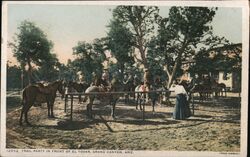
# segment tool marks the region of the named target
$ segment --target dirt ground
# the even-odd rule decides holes
[[[94,111],[95,115],[93,120],[86,119],[85,104],[78,104],[78,100],[74,100],[73,121],[70,121],[70,109],[64,114],[64,101],[57,97],[54,109],[56,118],[47,118],[47,108],[45,103],[40,107],[32,107],[29,113],[29,119],[33,126],[31,127],[25,126],[19,126],[20,107],[17,102],[13,104],[9,102],[7,108],[7,132],[6,136],[7,148],[37,148],[60,149],[105,149],[128,150],[145,150],[188,151],[197,151],[236,152],[240,152],[240,98],[236,97],[224,97],[216,100],[214,104],[210,102],[201,103],[196,101],[194,115],[186,120],[176,120],[172,119],[172,112],[175,105],[156,106],[156,111],[153,115],[151,106],[146,106],[145,121],[142,121],[142,112],[135,109],[134,103],[125,104],[121,101],[117,104],[116,111],[116,119],[112,120],[110,116],[110,106],[94,105]]]

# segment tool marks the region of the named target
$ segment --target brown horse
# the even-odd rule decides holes
[[[58,81],[56,81],[51,83],[46,86],[40,84],[38,85],[29,85],[26,87],[24,89],[22,93],[23,98],[22,99],[22,103],[21,101],[22,106],[20,118],[20,122],[19,120],[20,125],[22,125],[22,121],[23,113],[25,116],[25,121],[28,125],[32,125],[28,122],[28,112],[29,110],[35,102],[38,103],[47,103],[48,111],[48,117],[53,118],[54,118],[53,109],[55,99],[57,90],[62,94],[64,94],[65,90],[64,89],[64,85],[62,80]]]

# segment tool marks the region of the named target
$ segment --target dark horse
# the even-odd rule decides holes
[[[82,93],[85,92],[85,91],[90,85],[84,82],[83,83],[79,83],[71,81],[69,81],[67,86],[68,86],[69,89],[67,90],[72,91],[72,88],[76,90],[78,93]],[[79,95],[79,104],[81,101],[81,95]]]
[[[113,81],[112,79],[111,84],[111,86],[110,87],[98,86],[90,86],[85,92],[86,94],[91,93],[88,95],[86,95],[85,99],[88,98],[87,109],[87,116],[90,118],[92,118],[92,106],[95,99],[96,98],[100,100],[100,103],[106,104],[108,103],[111,107],[111,115],[114,120],[115,116],[115,109],[116,103],[120,96],[122,96],[122,94],[109,94],[109,92],[116,92],[123,91],[124,87],[123,88],[123,84],[118,81]],[[90,94],[92,93],[99,93],[97,94]]]
[[[223,96],[223,89],[225,93],[225,97],[226,95],[226,85],[223,83],[217,83],[216,81],[210,80],[203,80],[201,83],[193,85],[190,89],[189,92],[191,93],[189,94],[194,93],[199,93],[200,97],[201,102],[202,101],[209,98],[210,95],[212,97],[215,96],[215,98],[221,93]],[[215,95],[212,94],[214,93]]]
[[[40,84],[38,85],[29,85],[26,87],[24,89],[22,93],[22,103],[21,101],[22,106],[20,118],[20,122],[19,120],[20,125],[22,125],[22,121],[23,113],[25,116],[25,121],[28,125],[32,125],[28,122],[28,112],[34,103],[47,103],[48,111],[48,117],[53,118],[54,118],[53,109],[55,99],[57,90],[62,94],[64,94],[65,90],[64,89],[64,85],[62,80],[58,81],[56,81],[51,83],[46,86]]]

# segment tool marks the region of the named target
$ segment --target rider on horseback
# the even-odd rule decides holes
[[[107,69],[104,69],[104,71],[102,75],[102,79],[104,87],[105,86],[109,86],[110,82],[109,84],[109,74]]]

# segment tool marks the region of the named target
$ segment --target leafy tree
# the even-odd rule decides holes
[[[229,42],[223,38],[218,37],[213,35],[211,23],[213,18],[215,15],[217,8],[197,7],[172,7],[169,12],[169,17],[167,18],[159,17],[157,22],[159,26],[157,38],[156,38],[150,42],[155,43],[155,46],[151,46],[149,53],[155,53],[159,55],[159,60],[164,66],[164,70],[167,74],[168,78],[167,86],[170,87],[173,81],[177,76],[178,72],[181,73],[181,66],[183,61],[190,59],[195,55],[195,52],[199,53],[205,50],[213,48],[219,45],[222,45]]]
[[[158,7],[150,6],[119,6],[113,10],[113,19],[125,25],[127,28],[132,34],[132,38],[134,42],[133,46],[139,50],[140,57],[139,58],[135,56],[138,62],[142,63],[146,69],[147,67],[148,69],[148,63],[146,57],[146,53],[148,44],[151,38],[155,28],[154,27],[155,20],[158,16],[159,11]]]
[[[83,41],[84,42],[78,42],[77,47],[76,45],[73,49],[73,55],[77,56],[76,57],[76,59],[71,63],[72,65],[75,69],[75,71],[81,71],[86,81],[89,82],[92,80],[92,74],[94,71],[97,75],[101,75],[103,69],[103,65],[102,64],[106,59],[104,44],[104,41],[100,39],[95,39],[93,43],[94,44],[87,43]]]
[[[22,88],[21,79],[21,75],[22,73],[21,68],[15,65],[13,66],[9,66],[8,62],[7,65],[7,90],[12,89],[20,89]]]
[[[62,78],[68,81],[72,81],[76,79],[77,77],[76,70],[77,72],[77,67],[74,67],[74,61],[71,61],[69,58],[66,65],[62,64],[61,64],[59,68],[61,72],[61,75],[60,73],[61,78]]]
[[[37,76],[42,80],[53,81],[58,79],[59,77],[60,64],[62,63],[59,63],[58,59],[55,54],[48,54],[51,56],[47,58],[49,59],[45,61],[43,61],[43,62],[40,67],[39,67],[37,71],[38,75]]]
[[[24,69],[24,66],[28,65],[28,77],[29,83],[33,82],[32,73],[32,64],[39,66],[43,65],[46,61],[50,59],[51,55],[51,53],[50,52],[53,46],[52,42],[48,40],[46,34],[38,27],[32,22],[27,21],[23,21],[18,28],[19,32],[14,38],[14,42],[9,44],[13,49],[14,55],[22,66]]]
[[[110,22],[108,35],[107,40],[107,46],[109,50],[110,48],[111,54],[112,56],[116,58],[118,66],[116,68],[121,70],[121,74],[122,74],[121,78],[123,78],[123,74],[125,69],[125,63],[132,64],[134,63],[134,59],[132,54],[133,36],[131,32],[130,32],[128,28],[126,28],[124,24],[119,22],[119,21],[114,19]],[[112,67],[114,67],[113,64]]]

